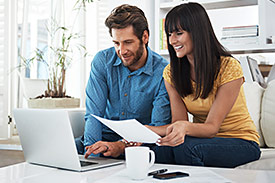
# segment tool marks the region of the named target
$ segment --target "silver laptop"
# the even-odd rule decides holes
[[[84,114],[78,111],[59,109],[14,109],[13,113],[15,120],[24,154],[25,160],[30,163],[35,164],[48,166],[77,171],[84,171],[106,167],[116,165],[122,164],[125,160],[120,160],[108,158],[94,157],[90,157],[86,160],[83,155],[78,155],[76,147],[71,123],[70,119],[76,121],[79,117],[80,126],[80,130],[83,126]],[[76,122],[72,123],[76,126]]]

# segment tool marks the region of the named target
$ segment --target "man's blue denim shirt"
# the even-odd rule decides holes
[[[152,51],[147,46],[148,55],[146,63],[143,67],[133,72],[123,65],[121,60],[116,53],[114,47],[98,52],[95,56],[91,64],[91,70],[86,89],[86,111],[85,120],[86,120],[84,136],[84,146],[91,145],[96,142],[101,140],[110,141],[116,141],[121,139],[121,137],[91,116],[90,114],[92,114],[109,119],[115,120],[136,119],[143,124],[146,125],[158,126],[167,124],[171,122],[171,115],[169,99],[164,83],[164,80],[162,76],[164,68],[168,63],[164,58]]]

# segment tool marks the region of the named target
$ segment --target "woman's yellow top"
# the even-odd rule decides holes
[[[199,98],[193,101],[195,95],[191,94],[181,99],[184,101],[184,102],[188,112],[192,114],[194,123],[204,123],[206,119],[216,95],[218,88],[224,84],[229,82],[243,77],[243,72],[239,62],[235,59],[231,57],[221,57],[221,65],[219,73],[216,80],[215,80],[213,89],[208,98],[204,99]],[[246,101],[242,85],[239,94],[231,110],[226,117],[222,123],[220,127],[219,131],[216,135],[216,137],[234,138],[238,138],[255,141],[259,144],[259,136],[257,132],[256,128],[251,118],[246,105]],[[172,85],[171,79],[170,64],[164,69],[163,75],[164,79]],[[192,81],[194,91],[195,89],[195,82]]]

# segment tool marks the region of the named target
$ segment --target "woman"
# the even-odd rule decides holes
[[[234,167],[259,159],[261,153],[259,147],[259,136],[248,112],[246,102],[242,85],[244,81],[243,73],[239,62],[228,53],[219,42],[215,35],[208,16],[206,12],[202,6],[196,3],[186,3],[175,7],[166,15],[165,28],[168,40],[168,47],[170,58],[170,64],[165,68],[163,76],[165,80],[165,84],[170,98],[172,118],[172,124],[160,127],[148,127],[163,137],[158,142],[161,146],[153,148],[156,154],[157,161],[161,163],[172,163],[190,165],[224,167]],[[189,122],[187,112],[193,114],[193,123]]]

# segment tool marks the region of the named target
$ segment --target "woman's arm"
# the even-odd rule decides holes
[[[207,117],[205,123],[191,123],[187,121],[187,111],[183,101],[177,93],[176,89],[173,86],[166,82],[166,86],[169,96],[171,105],[172,115],[172,121],[174,123],[167,127],[166,132],[166,136],[160,139],[160,145],[176,146],[184,142],[185,135],[189,135],[189,136],[209,138],[214,137],[218,132],[221,124],[225,118],[232,108],[239,94],[240,88],[243,82],[243,78],[240,78],[229,82],[219,87],[214,101],[211,107]]]

